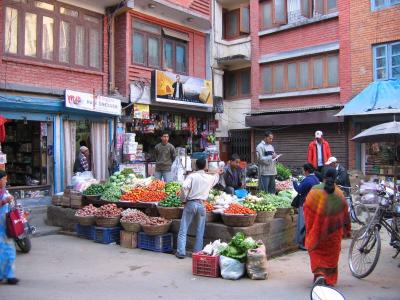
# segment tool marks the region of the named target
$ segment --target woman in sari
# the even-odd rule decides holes
[[[13,197],[10,195],[6,189],[7,177],[6,173],[4,171],[0,171],[0,282],[6,279],[8,284],[14,285],[17,284],[19,280],[15,278],[14,269],[16,254],[14,240],[8,238],[6,232],[6,215],[10,209],[10,202],[13,201]]]
[[[341,247],[341,243],[342,237],[350,232],[351,228],[350,218],[348,212],[348,205],[342,192],[335,184],[336,170],[328,167],[325,171],[323,183],[313,187],[307,196],[304,206],[304,215],[306,227],[306,234],[305,245],[309,253],[312,273],[314,274],[314,282],[323,283],[331,286],[337,284],[338,272],[338,263]]]

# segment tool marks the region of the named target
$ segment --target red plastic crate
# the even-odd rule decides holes
[[[192,267],[193,275],[212,277],[217,278],[215,277],[219,277],[220,273],[219,262],[219,256],[210,256],[199,252],[197,253],[193,253],[192,256]]]

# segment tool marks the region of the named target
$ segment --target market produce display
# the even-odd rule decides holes
[[[221,195],[222,192],[218,190],[214,189],[211,189],[210,194],[209,192],[208,200],[212,202],[216,200],[215,199],[216,197]]]
[[[232,239],[228,244],[227,246],[220,250],[220,254],[227,257],[239,260],[239,261],[244,262],[246,261],[247,253],[247,251],[251,249],[255,249],[259,247],[259,245],[254,239],[250,237],[246,237],[243,232],[239,232],[235,234],[235,235]]]
[[[121,196],[121,200],[135,203],[136,202],[158,202],[166,198],[167,194],[165,192],[161,191],[156,191],[150,190],[143,188],[135,188]]]
[[[214,210],[214,205],[209,202],[210,201],[205,201],[204,204],[205,207],[207,212],[210,212]]]
[[[98,209],[96,207],[91,204],[88,205],[82,208],[77,210],[75,214],[75,216],[85,217],[90,216],[94,216],[96,213]]]
[[[164,207],[181,207],[182,205],[182,203],[180,199],[176,194],[172,194],[163,200],[158,203],[159,206]]]
[[[182,185],[180,183],[176,182],[167,182],[165,186],[165,191],[167,195],[177,195],[180,191],[182,187]]]
[[[284,181],[289,179],[292,175],[291,171],[282,164],[281,163],[277,163],[276,165],[277,173],[276,179],[280,181]]]
[[[135,223],[144,224],[147,222],[149,217],[144,213],[136,209],[128,209],[124,211],[123,210],[122,215],[121,222],[131,223]]]
[[[91,184],[85,191],[84,189],[83,195],[100,195],[104,192],[105,188],[105,185],[101,184]]]
[[[293,197],[292,198],[293,193],[292,191],[288,191],[286,192],[281,192],[277,195],[269,194],[265,192],[261,192],[257,195],[260,197],[267,203],[270,204],[276,208],[291,208],[291,204]]]
[[[166,218],[158,217],[149,217],[143,225],[164,225],[170,223],[170,220],[164,219]]]
[[[246,183],[246,186],[249,187],[253,187],[257,188],[258,186],[258,179],[250,178],[249,177]]]
[[[97,209],[96,213],[95,211],[95,216],[98,217],[113,218],[120,217],[121,214],[123,210],[122,208],[119,208],[115,205],[117,204],[106,204]]]
[[[227,214],[238,214],[253,215],[257,213],[253,210],[242,205],[234,203],[231,203],[228,208],[224,210],[224,213]]]
[[[255,202],[246,201],[243,203],[243,207],[244,206],[251,209],[257,212],[268,211],[276,211],[276,207],[272,204],[265,201]]]
[[[114,185],[119,186],[123,186],[121,185],[125,184],[126,176],[121,174],[121,172],[115,172],[111,177],[110,175],[109,182],[112,183]]]
[[[108,188],[102,193],[102,195],[101,199],[107,201],[114,202],[118,202],[120,199],[121,195],[121,191],[119,187],[117,186],[112,186]]]
[[[158,179],[154,180],[147,186],[148,191],[149,190],[154,191],[163,191],[165,187],[165,182],[161,180],[156,180]]]
[[[276,183],[276,190],[279,191],[288,190],[293,189],[293,186],[291,181],[290,180],[280,181],[276,180],[275,185]]]

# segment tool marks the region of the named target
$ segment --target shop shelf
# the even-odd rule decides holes
[[[167,253],[171,253],[173,248],[173,235],[170,233],[165,234],[161,235],[151,236],[147,235],[143,232],[139,232],[138,241],[138,248],[145,250],[148,250],[158,252]]]
[[[98,243],[106,244],[115,243],[113,242],[119,243],[120,239],[120,233],[121,227],[116,227],[109,228],[103,227],[95,227],[95,236],[94,241]]]
[[[192,269],[193,275],[203,276],[210,277],[215,277],[213,278],[219,277],[220,272],[219,267],[219,256],[210,256],[200,252],[196,253],[192,253]]]
[[[95,238],[95,227],[90,225],[88,226],[77,224],[76,227],[77,236],[83,238],[89,239],[90,240],[94,240]]]

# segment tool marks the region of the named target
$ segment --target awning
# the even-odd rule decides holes
[[[186,33],[181,32],[167,28],[163,27],[162,29],[164,34],[167,36],[182,40],[187,41],[189,42],[190,40],[189,35]]]
[[[336,116],[355,116],[360,115],[383,114],[393,114],[400,113],[400,79],[391,79],[389,80],[382,80],[373,82],[361,92],[348,102],[345,106]]]
[[[344,117],[336,117],[335,114],[338,113],[338,109],[331,110],[298,111],[267,114],[260,114],[256,115],[254,114],[246,117],[246,126],[251,127],[260,127],[281,126],[294,125],[315,124],[340,123],[344,121]]]
[[[24,96],[10,94],[4,93],[0,93],[0,110],[9,111],[23,111],[40,112],[55,113],[63,111],[63,105],[64,101],[59,98],[42,97]]]

